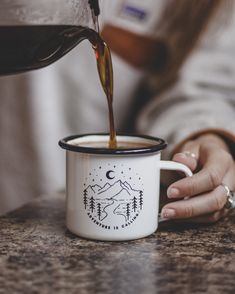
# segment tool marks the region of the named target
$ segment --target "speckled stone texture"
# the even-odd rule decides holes
[[[135,241],[125,242],[99,242],[84,240],[70,233],[65,226],[65,202],[63,193],[43,197],[12,213],[0,219],[0,232],[1,236],[0,249],[0,293],[21,293],[28,294],[67,293],[71,294],[104,293],[144,294],[161,293],[235,293],[235,213],[216,224],[208,226],[184,226],[177,224],[165,224],[154,234],[147,238]]]

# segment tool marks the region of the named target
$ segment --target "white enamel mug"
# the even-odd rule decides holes
[[[117,135],[117,142],[123,142],[134,143],[137,147],[118,149],[109,149],[104,147],[107,143],[109,139],[108,135],[104,134],[90,134],[86,135],[78,135],[65,138],[59,142],[59,145],[66,150],[66,224],[68,229],[75,234],[84,238],[107,241],[118,241],[131,240],[145,237],[153,233],[157,230],[159,219],[158,213],[159,209],[160,173],[160,169],[182,171],[187,176],[191,176],[192,172],[188,167],[182,164],[170,161],[163,161],[160,159],[162,150],[166,147],[166,142],[161,139],[148,136],[122,135]],[[91,147],[91,143],[98,143],[103,147]]]

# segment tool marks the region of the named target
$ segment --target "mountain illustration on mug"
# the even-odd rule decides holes
[[[136,219],[143,207],[143,191],[139,190],[133,189],[130,184],[126,181],[118,180],[112,184],[107,182],[103,187],[97,184],[93,185],[89,185],[83,192],[83,198],[84,206],[89,216],[91,216],[98,221],[109,225],[109,224],[115,220],[117,223],[117,225],[121,223],[127,223],[131,221]]]

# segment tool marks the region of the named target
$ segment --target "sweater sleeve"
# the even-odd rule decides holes
[[[173,149],[187,138],[192,138],[202,132],[208,131],[217,133],[227,140],[232,148],[235,143],[235,41],[235,16],[228,25],[213,36],[207,36],[189,58],[182,69],[178,80],[174,85],[159,96],[153,98],[147,106],[143,109],[138,121],[138,131],[167,139],[169,146],[164,156],[168,158]]]

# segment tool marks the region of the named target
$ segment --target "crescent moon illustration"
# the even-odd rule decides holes
[[[114,173],[114,171],[110,170],[106,172],[106,177],[111,180],[112,179],[114,179],[114,175],[112,178],[110,175],[112,173]]]

